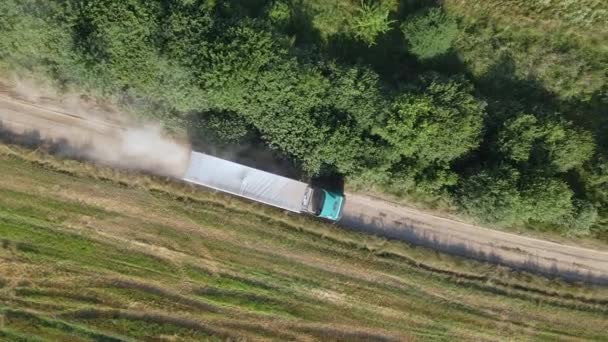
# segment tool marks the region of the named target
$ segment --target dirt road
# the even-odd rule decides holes
[[[347,194],[347,203],[344,210],[344,216],[340,223],[342,227],[428,247],[448,253],[504,265],[517,269],[553,276],[557,276],[573,281],[589,282],[599,284],[608,284],[608,252],[560,244],[476,226],[437,216],[418,210],[398,205],[378,199],[355,194]]]
[[[71,104],[75,112],[69,112],[61,108],[62,104],[48,99],[38,99],[35,103],[11,96],[0,88],[0,132],[3,138],[34,146],[44,143],[50,145],[50,149],[60,154],[72,157],[89,159],[116,167],[141,170],[179,178],[185,171],[188,165],[190,150],[188,146],[164,136],[158,126],[135,124],[108,112],[102,112],[92,106]]]
[[[347,202],[340,225],[345,228],[403,241],[432,248],[444,252],[504,265],[517,269],[561,277],[569,280],[589,282],[608,285],[608,250],[601,251],[555,243],[484,228],[432,215],[415,209],[396,205],[386,201],[355,194],[347,194]],[[59,139],[71,134],[75,144],[82,144],[97,136],[109,145],[117,138],[110,131],[117,126],[52,109],[43,103],[35,105],[0,94],[0,134],[7,134],[8,130],[31,134],[35,132],[37,138]],[[76,129],[79,134],[73,134]]]

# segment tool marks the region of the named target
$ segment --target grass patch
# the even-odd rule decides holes
[[[225,290],[219,288],[208,287],[195,290],[195,294],[204,298],[220,304],[234,306],[248,311],[277,316],[297,317],[297,310],[286,303],[284,298],[275,299],[271,297],[243,291]]]
[[[117,272],[144,275],[149,277],[160,276],[172,276],[175,272],[175,267],[155,257],[132,252],[100,243],[75,234],[52,230],[52,226],[46,222],[31,218],[12,215],[1,212],[0,217],[0,234],[15,245],[17,250],[31,261],[38,262],[48,262],[67,261],[93,269],[108,270]]]
[[[112,342],[124,341],[122,338],[104,334],[79,325],[67,323],[61,320],[54,319],[45,317],[25,311],[8,309],[3,312],[7,325],[11,326],[11,330],[17,331],[18,336],[28,339],[32,337],[39,337],[43,340],[53,339],[58,340],[84,341],[93,340]]]

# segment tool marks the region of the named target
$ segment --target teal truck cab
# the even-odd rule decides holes
[[[315,216],[335,222],[340,220],[342,213],[345,200],[345,196],[336,192],[325,190],[326,189],[308,187],[308,188],[303,200],[303,207],[306,212]]]

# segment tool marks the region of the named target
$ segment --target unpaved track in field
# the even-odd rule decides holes
[[[398,205],[382,200],[355,194],[348,194],[343,217],[339,224],[344,228],[382,236],[432,248],[440,251],[504,265],[517,269],[561,277],[569,280],[608,285],[608,252],[560,244],[484,228],[440,217],[418,210]],[[36,131],[37,136],[56,139],[77,132],[78,143],[85,141],[92,135],[104,135],[111,144],[113,129],[121,129],[118,125],[66,113],[46,107],[45,103],[33,104],[0,93],[0,121],[3,127],[0,134],[8,128],[22,133]]]
[[[415,209],[391,203],[383,200],[355,194],[347,194],[347,200],[340,225],[346,228],[404,241],[428,247],[448,253],[504,265],[517,269],[561,277],[569,280],[608,285],[608,251],[602,251],[556,243],[485,228],[437,216]]]
[[[93,138],[101,136],[110,141],[115,138],[115,133],[122,129],[119,125],[98,120],[90,119],[86,119],[78,115],[70,114],[46,107],[40,104],[31,103],[24,100],[18,100],[0,92],[0,118],[1,128],[15,133],[29,135],[33,140],[37,137],[41,139],[46,139],[59,140],[65,137],[70,137],[70,142],[75,145],[85,144]]]

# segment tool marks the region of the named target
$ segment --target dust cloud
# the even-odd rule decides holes
[[[54,153],[68,157],[85,159],[109,166],[148,172],[159,175],[181,178],[187,169],[190,153],[190,145],[165,134],[160,125],[135,119],[112,106],[75,93],[59,94],[46,85],[26,80],[14,80],[8,83],[0,82],[0,135],[3,139],[32,146],[45,146]]]

